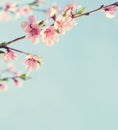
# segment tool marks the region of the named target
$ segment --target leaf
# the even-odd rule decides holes
[[[66,10],[63,15],[63,17],[69,16],[68,15],[72,12],[70,10]]]
[[[34,7],[36,4],[33,2],[28,4],[30,7]]]
[[[44,63],[42,58],[39,58],[37,61],[38,64],[39,62],[39,66],[40,65]]]
[[[85,10],[87,8],[84,7],[77,13],[82,14]]]
[[[44,22],[43,20],[38,23],[39,26],[43,26]]]
[[[0,80],[4,81],[8,81],[10,79],[8,78],[4,78],[0,79]]]
[[[60,34],[59,29],[56,29],[55,30],[58,34],[59,32]]]
[[[21,79],[26,80],[27,78],[26,74],[22,74],[20,77]]]
[[[85,11],[86,7],[84,7],[78,11],[75,15],[75,16],[79,16],[80,15]]]
[[[26,77],[28,76],[24,73],[25,74],[22,74],[19,78],[23,80],[27,80],[32,78],[30,77]]]
[[[6,46],[8,44],[6,42],[2,42],[1,44],[0,42],[0,46]]]

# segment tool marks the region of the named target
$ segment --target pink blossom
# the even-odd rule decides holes
[[[59,40],[58,37],[58,35],[54,28],[54,26],[49,26],[47,27],[41,31],[42,40],[46,45],[51,46],[55,43],[54,42]]]
[[[15,84],[15,86],[21,87],[22,83],[20,80],[14,78],[13,80]]]
[[[0,21],[4,22],[8,22],[11,18],[10,14],[7,12],[5,12],[1,11],[0,14]]]
[[[27,33],[26,38],[27,38],[31,39],[34,44],[38,43],[39,35],[40,35],[40,31],[38,23],[36,21],[34,16],[31,16],[27,19],[30,21],[26,22],[22,22],[21,26],[22,26],[25,32]]]
[[[67,10],[74,11],[72,10],[77,9],[81,7],[80,5],[75,5],[77,4],[73,1],[74,2],[69,3],[64,10],[67,11]]]
[[[53,4],[53,6],[47,10],[47,14],[51,17],[52,17],[58,13],[59,11],[59,7],[55,4]]]
[[[14,72],[15,70],[15,66],[14,68],[13,64],[9,63],[11,64],[8,64],[8,68],[5,70],[8,72]]]
[[[3,84],[0,82],[0,91],[6,91],[7,90],[7,86]]]
[[[105,12],[106,17],[111,18],[115,17],[116,9],[117,11],[117,6],[111,6],[107,7],[103,8],[103,9]]]
[[[15,53],[9,49],[8,49],[6,53],[4,54],[4,58],[5,62],[9,62],[10,59],[15,60],[17,59],[16,53]]]
[[[10,11],[14,12],[17,8],[16,6],[16,2],[7,2],[5,6],[5,11]]]
[[[24,61],[23,63],[26,65],[26,69],[29,71],[31,71],[33,69],[38,69],[40,66],[41,61],[42,63],[42,59],[39,57],[35,55],[28,55]]]
[[[16,16],[17,15],[16,17],[24,16],[28,15],[32,13],[32,11],[28,5],[27,5],[23,6],[23,7],[18,9],[17,12]]]
[[[76,24],[75,20],[68,16],[67,17],[61,16],[59,16],[56,20],[54,26],[55,29],[59,31],[60,34],[65,34],[66,31],[68,31],[73,28],[73,26],[77,25]]]
[[[36,3],[41,3],[43,1],[41,0],[35,0]]]

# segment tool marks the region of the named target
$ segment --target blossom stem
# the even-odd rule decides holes
[[[20,76],[13,76],[11,77],[5,77],[0,79],[0,81],[8,81],[9,79],[13,79],[20,78]]]
[[[36,1],[33,1],[33,2],[22,4],[17,4],[16,7],[21,7],[26,5],[30,6],[31,9],[35,11],[36,11],[44,12],[45,14],[46,10],[40,9],[35,9],[31,7],[31,5],[35,5],[36,3],[36,7],[38,5]],[[1,10],[5,11],[5,8],[1,6],[0,5],[0,10]],[[15,14],[15,12],[11,11],[8,10],[7,12],[12,13],[10,14]]]
[[[13,48],[6,46],[0,46],[0,48],[3,48],[7,50],[9,49],[23,54],[28,55],[33,55],[30,53],[26,52]]]
[[[114,3],[109,5],[105,5],[107,6],[102,5],[97,9],[84,13],[77,16],[75,15],[73,15],[73,18],[77,18],[83,16],[87,16],[98,11],[102,10],[104,8],[111,6],[118,6],[118,2],[116,2]]]
[[[16,49],[10,47],[6,47],[9,49],[23,54],[28,55],[33,55],[30,53],[26,52]]]
[[[22,36],[18,38],[17,38],[6,43],[8,45],[18,41],[24,39],[25,37],[26,36]]]
[[[87,16],[98,11],[102,10],[104,8],[111,6],[118,6],[118,2],[116,2],[114,3],[109,5],[105,5],[107,6],[102,5],[97,9],[84,13],[77,16],[74,14],[73,14],[72,18],[76,18],[84,16]],[[15,39],[8,42],[7,41],[7,45],[11,44],[20,40],[22,40],[26,37],[25,36],[21,36],[21,37]],[[23,52],[18,50],[17,50],[19,52]],[[23,54],[27,54],[29,53],[25,53]]]
[[[18,80],[18,78],[21,79],[22,79],[21,75],[22,77],[22,73],[20,76],[14,76],[8,77],[0,78],[0,81],[8,81],[9,79],[13,80],[17,78]],[[26,79],[30,79],[32,77],[27,76],[29,77],[26,77]]]

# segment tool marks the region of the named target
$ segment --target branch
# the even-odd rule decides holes
[[[27,55],[33,55],[30,53],[26,52],[16,49],[9,47],[7,47],[7,48],[20,53]]]
[[[0,48],[3,48],[7,50],[9,49],[23,54],[28,55],[33,55],[30,53],[26,52],[13,48],[5,46],[1,46]]]
[[[35,11],[45,12],[44,13],[47,11],[43,9],[37,9],[33,8],[38,6],[39,8],[39,4],[45,3],[43,1],[39,3],[35,1],[32,2],[23,4],[16,4],[16,7],[17,9],[23,6],[29,5],[27,6],[31,7],[29,8]],[[15,14],[17,12],[8,10],[6,11],[5,7],[0,6],[0,10],[2,10],[6,12],[8,12],[12,14]]]
[[[74,14],[73,14],[72,18],[78,18],[83,16],[87,16],[91,14],[101,10],[107,7],[112,6],[118,6],[118,2],[116,2],[114,3],[109,5],[103,6],[105,5],[102,5],[98,8],[94,10],[81,14],[77,16]],[[26,37],[25,36],[21,36],[21,37],[15,39],[8,42],[7,41],[7,45],[11,44],[18,41],[22,40]]]
[[[22,40],[26,37],[24,36],[20,36],[22,37],[17,38],[6,43],[6,45],[7,45],[11,44],[20,40]]]
[[[14,79],[18,78],[24,80],[30,79],[32,77],[27,77],[27,75],[26,74],[22,74],[19,76],[14,76],[8,77],[0,78],[0,81],[8,81],[10,79],[14,80]],[[24,76],[24,77],[23,78],[23,76]]]
[[[116,2],[114,3],[109,5],[103,6],[105,5],[102,5],[97,9],[84,13],[79,15],[80,16],[73,15],[73,18],[77,18],[83,16],[87,16],[91,14],[101,10],[107,7],[114,6],[118,6],[118,2]]]

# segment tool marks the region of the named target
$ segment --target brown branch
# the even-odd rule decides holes
[[[18,76],[14,76],[1,78],[0,77],[0,81],[7,81],[11,79],[11,80],[18,79],[18,78],[23,80],[27,80],[32,78],[28,76],[27,76],[23,78],[22,75],[24,74],[22,74]]]
[[[26,52],[13,48],[6,46],[0,46],[0,48],[3,48],[7,50],[9,49],[23,54],[28,55],[33,55],[30,53]]]
[[[26,52],[16,49],[9,47],[6,48],[9,49],[23,54],[28,55],[33,55],[30,53]]]
[[[114,3],[109,5],[103,6],[105,5],[102,5],[97,9],[84,13],[77,16],[76,16],[74,13],[72,17],[75,18],[77,18],[83,16],[87,16],[91,14],[101,10],[107,7],[112,6],[118,6],[118,2],[116,2]],[[24,39],[25,37],[26,36],[22,36],[20,37],[15,39],[8,42],[7,43],[6,45],[12,44],[13,43]],[[25,53],[23,54],[27,54],[29,53]],[[21,51],[17,50],[19,52]],[[21,52],[22,53],[22,50]]]
[[[24,39],[25,37],[26,36],[22,36],[18,38],[17,38],[6,43],[8,45],[18,41]]]
[[[91,14],[101,10],[107,7],[114,6],[118,6],[118,2],[116,2],[114,3],[109,5],[103,6],[105,5],[102,5],[97,9],[84,13],[77,16],[75,15],[73,15],[73,18],[77,18],[83,16],[87,16]]]

